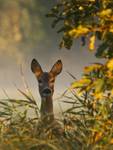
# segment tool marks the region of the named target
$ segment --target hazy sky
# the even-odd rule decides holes
[[[84,66],[88,65],[93,62],[98,62],[99,60],[95,58],[93,53],[89,52],[86,47],[82,47],[80,46],[80,42],[79,40],[75,41],[73,46],[71,50],[67,50],[65,49],[59,50],[58,45],[58,44],[60,40],[60,36],[52,29],[50,25],[51,21],[50,19],[45,18],[45,10],[48,10],[52,5],[52,1],[50,0],[50,3],[44,0],[41,2],[45,9],[41,10],[39,15],[40,23],[41,23],[43,28],[39,29],[40,31],[41,29],[44,36],[39,40],[37,40],[37,45],[35,46],[31,49],[29,46],[21,49],[17,48],[14,47],[9,44],[6,49],[0,49],[0,95],[1,99],[6,96],[4,94],[3,89],[5,89],[9,96],[9,97],[13,97],[17,98],[21,97],[19,93],[17,91],[14,85],[15,83],[18,88],[24,90],[24,88],[20,72],[20,64],[22,64],[24,73],[29,86],[32,90],[33,94],[37,100],[40,99],[38,92],[38,88],[36,79],[35,78],[30,69],[30,65],[32,58],[36,58],[41,65],[43,69],[44,70],[49,71],[54,63],[59,59],[61,59],[63,63],[63,70],[61,74],[57,77],[55,85],[55,91],[54,98],[57,98],[70,84],[73,81],[72,78],[65,72],[68,71],[74,75],[75,77],[79,78],[82,73],[82,70]]]

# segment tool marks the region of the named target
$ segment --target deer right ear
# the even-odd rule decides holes
[[[43,72],[41,67],[37,60],[35,59],[33,59],[31,63],[31,68],[32,72],[36,75],[37,78],[39,78]]]
[[[61,60],[58,60],[53,66],[50,72],[51,73],[55,76],[56,76],[61,73],[63,65]]]

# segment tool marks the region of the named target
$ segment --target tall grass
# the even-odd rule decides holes
[[[40,119],[40,114],[39,107],[36,102],[28,86],[24,81],[26,89],[25,91],[18,90],[24,97],[24,99],[12,99],[8,97],[0,100],[0,150],[102,150],[100,149],[113,150],[113,116],[113,110],[108,107],[112,105],[112,101],[107,102],[105,99],[103,102],[95,102],[93,97],[88,92],[84,91],[82,95],[78,95],[76,89],[68,91],[64,93],[62,98],[62,102],[70,105],[69,109],[62,113],[62,119],[58,118],[63,131],[62,135],[57,132],[53,132],[55,128],[55,123],[51,123],[45,122]]]

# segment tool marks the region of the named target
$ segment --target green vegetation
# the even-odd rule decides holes
[[[9,98],[0,100],[0,108],[1,106],[0,115],[0,149],[7,150],[16,150],[14,149],[21,150],[51,150],[82,150],[80,149],[86,150],[91,149],[89,150],[113,149],[113,118],[112,101],[113,101],[112,97],[109,93],[105,93],[104,92],[105,96],[101,95],[97,96],[94,92],[100,92],[102,85],[102,81],[94,82],[93,88],[89,88],[89,79],[82,77],[84,78],[73,83],[71,87],[67,90],[63,96],[62,102],[67,103],[71,107],[62,113],[62,119],[56,120],[61,124],[63,132],[61,136],[58,132],[54,130],[55,124],[44,122],[40,120],[39,108],[38,107],[28,87],[27,93],[20,90],[17,90],[26,98],[22,100]],[[88,70],[87,68],[88,73],[93,69],[101,64],[95,64]],[[101,83],[98,87],[98,82]],[[34,114],[31,116],[30,114]]]
[[[109,58],[113,57],[113,30],[113,1],[111,0],[60,0],[51,10],[48,14],[47,17],[52,17],[53,19],[52,27],[57,27],[55,26],[59,23],[60,28],[57,32],[62,34],[62,40],[60,44],[61,49],[63,47],[70,49],[73,43],[73,39],[81,38],[82,45],[84,45],[88,43],[90,51],[91,50],[92,51],[96,49],[96,56],[99,57],[105,58]],[[99,42],[97,47],[95,47],[95,43],[98,39]]]
[[[71,107],[62,113],[62,120],[59,120],[65,133],[59,136],[57,132],[55,133],[53,132],[54,126],[53,124],[48,124],[40,120],[39,111],[38,107],[30,91],[27,94],[20,90],[19,91],[25,96],[25,100],[16,100],[8,98],[9,99],[0,100],[0,108],[1,106],[0,115],[0,149],[7,150],[47,150],[102,150],[100,149],[109,150],[113,150],[113,8],[113,1],[111,0],[61,0],[56,6],[52,8],[50,12],[47,16],[49,17],[53,17],[54,19],[52,26],[54,28],[59,21],[62,26],[58,32],[63,33],[63,37],[59,47],[64,47],[70,49],[73,43],[73,40],[77,38],[81,38],[82,45],[87,45],[87,39],[88,41],[89,49],[96,54],[97,57],[105,58],[105,63],[95,63],[91,65],[84,68],[83,74],[80,80],[75,80],[75,77],[72,76],[74,80],[69,89],[65,92],[63,96],[62,101]],[[34,112],[32,117],[29,115],[30,111]],[[96,42],[99,45],[95,46]]]
[[[76,119],[73,115],[73,121],[70,117],[72,117],[72,116],[64,114],[64,116],[63,120],[56,121],[61,124],[63,131],[64,131],[62,135],[55,131],[55,126],[56,124],[49,123],[41,121],[39,117],[39,110],[37,105],[29,89],[27,94],[21,91],[22,90],[17,90],[26,98],[24,99],[18,100],[8,98],[0,101],[0,107],[2,108],[0,112],[0,149],[7,150],[16,150],[14,149],[21,150],[38,150],[36,149],[43,150],[64,150],[75,149],[75,147],[80,150],[80,139],[74,140],[77,138],[74,133],[75,131],[76,133],[76,128],[75,123]],[[29,114],[33,114],[32,116]]]

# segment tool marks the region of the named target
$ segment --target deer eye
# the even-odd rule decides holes
[[[53,79],[49,81],[51,82],[52,83],[56,80]]]
[[[42,80],[38,80],[39,84],[42,84]]]

